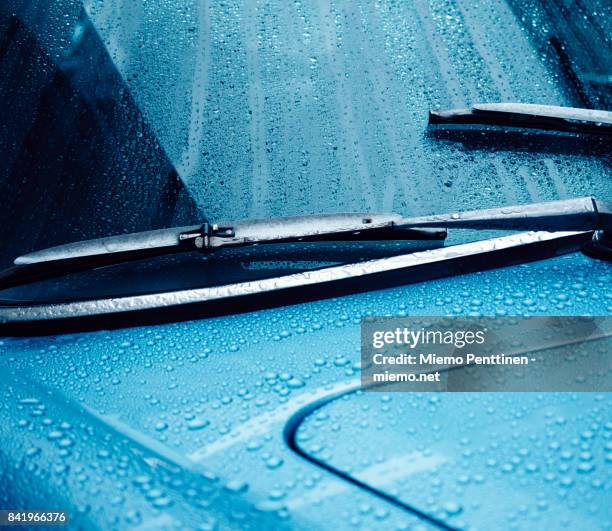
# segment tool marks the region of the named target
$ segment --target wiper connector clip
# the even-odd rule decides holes
[[[199,229],[183,232],[178,235],[179,248],[186,251],[193,250],[197,250],[201,251],[212,250],[211,241],[211,237],[224,238],[230,238],[235,236],[235,230],[231,227],[221,227],[216,224],[212,224],[205,222]]]

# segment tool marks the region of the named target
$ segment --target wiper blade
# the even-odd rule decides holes
[[[403,218],[397,214],[373,214],[350,213],[293,217],[280,217],[267,220],[250,220],[219,224],[206,223],[199,225],[156,230],[94,239],[57,246],[30,253],[14,259],[15,266],[0,273],[0,289],[24,283],[74,272],[164,255],[191,251],[212,252],[226,248],[271,244],[331,241],[444,240],[447,232],[444,228],[429,229],[409,228],[398,226]]]
[[[434,229],[402,228],[397,225],[403,218],[396,214],[370,214],[351,213],[292,217],[280,217],[267,220],[250,220],[221,224],[207,224],[156,230],[89,240],[53,247],[21,256],[13,260],[16,265],[36,264],[66,260],[86,259],[95,260],[99,258],[124,261],[163,254],[191,251],[211,252],[222,248],[269,244],[326,241],[420,240],[439,240],[447,237],[444,229]]]
[[[612,112],[607,111],[568,107],[518,103],[486,103],[473,105],[470,109],[457,109],[441,111],[429,111],[429,124],[437,126],[456,125],[467,125],[471,124],[530,128],[568,132],[604,134],[612,134]]]

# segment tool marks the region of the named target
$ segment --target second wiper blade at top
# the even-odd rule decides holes
[[[612,112],[601,110],[545,105],[517,103],[485,103],[473,105],[470,109],[458,109],[439,111],[431,111],[429,115],[429,124],[434,126],[459,125],[467,125],[471,124],[541,129],[567,132],[605,134],[612,134]]]

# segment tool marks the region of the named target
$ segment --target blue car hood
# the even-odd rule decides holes
[[[165,325],[40,338],[4,339],[0,345],[4,421],[0,430],[2,468],[13,488],[6,495],[17,505],[35,497],[41,506],[50,501],[71,509],[78,521],[101,527],[144,524],[191,525],[205,517],[223,527],[240,526],[240,514],[261,528],[289,525],[294,527],[349,526],[354,518],[371,527],[429,522],[303,459],[287,443],[287,431],[297,418],[307,416],[314,403],[359,391],[359,322],[367,315],[530,315],[609,314],[612,308],[609,264],[576,253],[535,263],[265,311]],[[365,453],[379,436],[376,430],[359,434]],[[444,430],[444,414],[430,420]],[[450,404],[463,398],[448,396],[444,400]],[[360,514],[359,506],[373,508]]]

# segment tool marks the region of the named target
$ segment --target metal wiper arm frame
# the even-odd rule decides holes
[[[471,124],[529,128],[581,133],[612,134],[612,112],[600,110],[533,104],[515,103],[486,103],[473,105],[470,109],[458,109],[439,111],[430,111],[428,124],[437,126],[456,125],[467,125]]]
[[[598,200],[592,197],[562,200],[531,204],[427,216],[404,219],[401,226],[407,228],[413,227],[432,228],[465,228],[481,230],[523,230],[557,232],[562,231],[612,231],[612,203]]]

